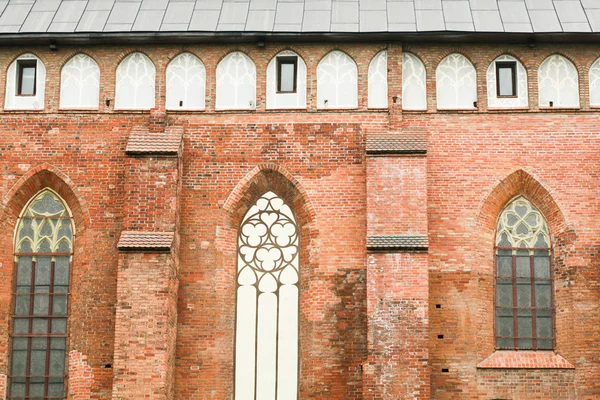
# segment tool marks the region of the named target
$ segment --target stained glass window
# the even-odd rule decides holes
[[[53,191],[45,190],[37,195],[30,203],[23,213],[17,226],[15,249],[15,282],[13,296],[13,312],[12,343],[9,376],[9,399],[65,399],[66,359],[66,348],[71,259],[74,230],[71,216],[60,198]]]
[[[296,400],[298,383],[299,247],[298,227],[293,212],[285,202],[272,192],[266,192],[249,210],[243,220],[238,233],[236,336],[235,373],[235,400]]]
[[[496,347],[500,349],[524,349],[529,350],[552,349],[554,345],[553,317],[554,313],[552,271],[551,259],[552,255],[549,234],[546,222],[541,213],[524,197],[519,197],[510,203],[499,218],[496,237]]]

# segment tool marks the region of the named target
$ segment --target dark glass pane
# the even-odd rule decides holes
[[[537,248],[549,248],[550,246],[547,239],[544,235],[540,233],[537,238],[535,246]]]
[[[64,396],[64,384],[62,381],[62,379],[52,378],[48,386],[48,396],[59,397]]]
[[[496,324],[497,336],[502,337],[513,337],[513,317],[507,317],[497,316],[496,320]]]
[[[50,375],[55,376],[61,376],[64,374],[65,366],[65,350],[51,350],[50,361]]]
[[[514,341],[513,339],[501,338],[497,338],[496,344],[498,348],[514,348]]]
[[[13,338],[12,363],[12,376],[22,376],[26,375],[27,350],[28,342],[28,338]]]
[[[509,241],[508,236],[506,233],[502,233],[500,239],[499,243],[498,241],[498,246],[503,247],[509,247],[511,246],[511,242]]]
[[[25,394],[25,384],[24,382],[20,382],[15,379],[13,379],[11,383],[11,396],[24,396]]]
[[[512,256],[502,256],[498,255],[497,258],[498,270],[497,272],[498,276],[505,277],[512,277]]]
[[[32,338],[31,363],[31,376],[45,376],[47,350],[46,352],[47,344],[47,338]]]
[[[56,295],[54,296],[53,305],[53,315],[66,315],[67,313],[67,296],[65,295]]]
[[[50,244],[50,241],[46,239],[45,239],[40,242],[39,243],[37,251],[43,253],[47,253],[52,251]]]
[[[13,324],[13,330],[15,334],[24,334],[29,333],[29,319],[23,318],[15,318]]]
[[[62,256],[60,257],[56,257],[55,264],[55,270],[54,283],[56,286],[67,285],[69,284],[69,262],[70,256]]]
[[[516,94],[513,91],[513,72],[512,68],[502,67],[498,68],[499,90],[500,91],[499,96],[512,96]]]
[[[544,281],[543,283],[537,282],[536,285],[536,307],[543,308],[551,308],[551,287],[549,281]]]
[[[518,342],[518,348],[521,349],[532,349],[533,347],[533,340],[531,339],[519,339]]]
[[[47,237],[52,237],[54,228],[53,230],[54,225],[58,222],[56,219],[45,219],[39,231],[40,236]]]
[[[35,334],[47,334],[48,332],[48,319],[36,318],[33,319],[33,324],[32,333]]]
[[[513,303],[512,294],[513,296],[512,284],[501,284],[499,281],[497,284],[497,292],[496,305],[499,307],[512,307]]]
[[[56,251],[62,253],[68,253],[71,251],[71,247],[69,242],[65,240],[64,240],[60,242]]]
[[[30,311],[30,296],[28,295],[16,295],[15,310],[15,314],[18,315],[29,315]]]
[[[517,277],[531,277],[531,272],[529,252],[520,250],[517,254],[516,261],[517,273]]]
[[[53,318],[52,323],[52,333],[55,334],[66,334],[67,323],[67,319],[65,318]]]
[[[44,394],[44,378],[31,378],[30,382],[29,391],[29,395],[33,397],[34,396],[40,396],[41,399]]]
[[[26,239],[21,243],[19,250],[18,248],[19,253],[20,252],[26,253],[31,252],[33,251],[32,244],[32,242]]]
[[[544,317],[537,317],[536,320],[536,324],[537,336],[541,338],[552,338],[552,322],[550,318]]]
[[[293,92],[294,90],[295,68],[295,64],[288,62],[280,62],[280,92]]]
[[[54,350],[65,350],[66,348],[66,342],[65,344],[66,339],[64,338],[52,338],[51,341],[51,348]]]
[[[519,317],[518,320],[518,336],[521,337],[532,337],[532,318],[530,317]]]
[[[529,284],[518,284],[517,287],[517,306],[520,307],[531,307],[531,285]]]
[[[41,257],[37,257],[36,267],[35,286],[50,286],[51,257],[39,256]]]
[[[58,234],[59,239],[60,238],[65,237],[69,239],[70,240],[72,239],[72,235],[71,224],[69,219],[63,219],[60,226]]]
[[[36,294],[34,297],[34,310],[33,314],[36,315],[48,315],[49,301],[49,296],[46,294]]]
[[[24,218],[22,221],[21,230],[20,228],[18,239],[20,240],[26,237],[27,237],[33,240],[34,236],[34,231],[32,227],[32,220],[28,218]]]
[[[33,66],[22,66],[21,69],[21,90],[19,94],[24,95],[31,95],[35,94],[35,76],[36,68]]]
[[[26,286],[28,289],[31,284],[32,261],[32,257],[28,256],[21,256],[18,258],[17,285],[20,286]]]
[[[538,349],[552,349],[553,347],[552,340],[540,340],[538,339],[537,343]]]
[[[550,279],[550,260],[549,256],[538,256],[537,253],[534,258],[535,276],[537,278]]]

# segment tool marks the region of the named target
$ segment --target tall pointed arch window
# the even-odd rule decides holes
[[[524,197],[518,197],[509,204],[502,213],[498,221],[496,236],[496,348],[503,349],[540,350],[554,348],[554,334],[553,275],[551,260],[552,252],[547,224],[542,214]]]
[[[368,108],[388,108],[388,74],[387,51],[383,50],[376,55],[371,61],[369,65],[368,76]]]
[[[402,108],[405,110],[427,110],[426,84],[426,71],[424,65],[418,57],[409,53],[403,53],[402,58]]]
[[[469,60],[461,54],[456,53],[451,54],[441,61],[436,70],[437,104],[438,109],[471,109],[476,108],[477,100],[477,87],[476,70]]]
[[[205,66],[199,58],[190,53],[182,53],[173,59],[167,67],[166,74],[166,108],[170,110],[200,110],[205,108],[205,89],[206,75]]]
[[[249,209],[242,222],[238,232],[236,332],[235,367],[235,400],[296,400],[298,395],[298,347],[299,275],[299,231],[293,212],[274,192],[267,192]]]
[[[250,57],[240,51],[230,53],[221,60],[217,66],[216,71],[216,109],[220,110],[235,109],[255,109],[256,105],[256,68],[254,63]]]
[[[68,301],[70,281],[70,268],[73,251],[74,228],[72,218],[64,203],[57,194],[49,190],[44,190],[34,197],[25,209],[18,222],[15,237],[15,280],[13,295],[12,339],[9,376],[9,398],[61,399],[65,397],[67,324],[68,320]]]
[[[354,108],[358,107],[358,69],[354,60],[349,56],[341,51],[335,50],[326,55],[319,63],[317,67],[317,108]]]

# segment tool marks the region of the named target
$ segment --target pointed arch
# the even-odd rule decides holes
[[[513,172],[496,184],[485,197],[480,205],[477,220],[480,227],[485,232],[493,233],[496,227],[497,221],[502,211],[510,201],[512,199],[520,195],[532,203],[545,217],[554,243],[558,240],[572,240],[574,234],[573,230],[551,192],[537,179],[529,173],[521,169]]]
[[[91,57],[83,53],[78,53],[69,59],[64,65],[61,70],[60,99],[60,108],[98,108],[99,104],[100,76],[100,69],[96,61]]]
[[[347,54],[339,50],[334,50],[323,57],[317,65],[317,108],[354,108],[358,107],[358,68],[354,59]]]
[[[15,270],[13,288],[12,333],[11,338],[9,380],[8,394],[12,398],[26,397],[31,398],[63,398],[66,392],[65,381],[67,370],[67,350],[70,284],[75,230],[72,215],[65,201],[54,191],[45,187],[33,197],[22,211],[17,222],[14,237],[14,250]]]
[[[82,232],[91,224],[90,213],[84,197],[75,184],[66,174],[59,169],[48,163],[43,163],[29,171],[18,180],[7,192],[2,201],[2,205],[7,218],[2,218],[7,226],[4,228],[12,231],[14,228],[14,223],[28,203],[37,193],[46,188],[50,189],[57,193],[65,202],[67,206],[71,211],[78,232]]]

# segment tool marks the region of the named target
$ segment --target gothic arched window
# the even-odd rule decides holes
[[[420,59],[409,53],[403,53],[402,58],[402,108],[406,110],[427,110],[426,85],[426,71],[424,66]]]
[[[115,109],[152,109],[155,105],[155,84],[156,72],[155,67],[151,60],[145,55],[141,53],[133,53],[125,58],[117,67],[116,82]]]
[[[543,216],[525,197],[518,197],[509,204],[502,213],[498,221],[496,236],[496,348],[501,349],[521,349],[525,350],[552,349],[554,345],[554,334],[553,275],[551,259],[552,253],[548,228]]]
[[[31,53],[20,55],[10,66],[7,71],[5,98],[4,109],[40,110],[44,108],[46,73],[46,69],[41,59]]]
[[[549,107],[574,107],[579,106],[579,92],[578,73],[576,68],[571,61],[560,55],[556,54],[549,57],[540,65],[538,73],[539,97],[539,105]]]
[[[451,54],[441,61],[436,70],[437,102],[438,109],[473,109],[477,100],[477,93],[476,70],[469,60],[460,53]]]
[[[589,73],[589,80],[590,102],[590,106],[600,106],[600,58],[597,58],[590,68]]]
[[[292,210],[274,192],[266,192],[246,213],[238,232],[236,324],[235,371],[235,400],[246,400],[272,399],[277,400],[297,400],[298,385],[299,258],[299,236],[298,227]]]
[[[254,62],[245,54],[241,52],[234,52],[229,54],[220,61],[216,70],[216,109],[255,109],[256,105],[256,68]]]
[[[488,107],[494,108],[528,107],[528,95],[527,72],[521,62],[515,58],[509,55],[502,55],[494,60],[489,66],[486,74],[487,82]]]
[[[368,108],[388,108],[388,74],[387,51],[385,50],[378,53],[370,62],[368,73]]]
[[[329,53],[320,61],[317,67],[317,108],[354,108],[358,106],[357,66],[353,59],[343,52],[335,50]]]
[[[197,110],[205,108],[205,86],[206,76],[205,67],[199,58],[190,53],[183,53],[174,58],[169,64],[166,71],[166,108],[170,110]]]
[[[44,190],[34,197],[23,212],[18,222],[15,238],[15,280],[13,296],[12,346],[10,358],[9,383],[9,398],[29,398],[34,399],[65,398],[67,324],[68,320],[68,302],[70,282],[70,269],[73,252],[74,228],[72,218],[64,203],[57,194],[49,190]]]
[[[303,59],[295,52],[288,50],[284,50],[276,55],[269,63],[267,67],[266,86],[266,105],[268,109],[297,109],[306,108],[307,67]]]
[[[84,54],[77,54],[68,61],[61,70],[61,83],[60,108],[97,108],[99,104],[100,70],[97,63],[90,57]]]

